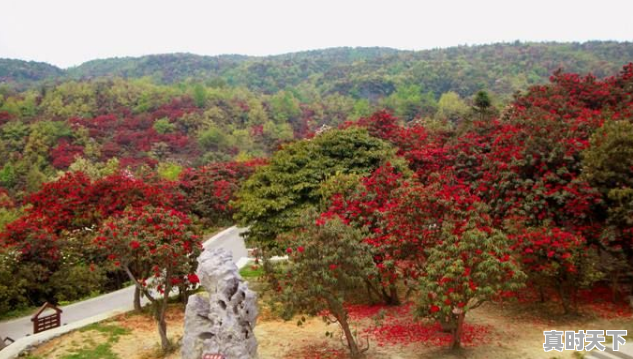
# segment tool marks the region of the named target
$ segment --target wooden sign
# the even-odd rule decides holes
[[[31,319],[33,323],[33,331],[35,335],[40,332],[58,327],[61,325],[61,316],[62,310],[59,308],[47,302],[35,313]],[[49,308],[54,310],[56,312],[50,315],[42,316],[41,315],[44,311]]]
[[[204,355],[203,353],[202,359],[226,359],[224,355],[220,354],[205,353]]]

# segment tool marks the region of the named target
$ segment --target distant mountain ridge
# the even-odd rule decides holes
[[[583,43],[505,43],[415,51],[409,51],[378,47],[362,48],[341,47],[262,57],[235,55],[205,56],[185,53],[164,54],[92,60],[65,70],[49,64],[6,59],[0,59],[0,82],[20,90],[42,83],[110,77],[136,78],[149,77],[159,83],[171,84],[183,81],[212,81],[232,86],[244,86],[252,90],[270,93],[307,84],[313,85],[322,93],[340,93],[369,98],[390,93],[398,84],[411,83],[438,94],[451,90],[467,96],[480,88],[487,88],[497,93],[506,95],[530,85],[543,82],[559,67],[567,72],[592,73],[599,77],[617,73],[624,64],[633,61],[633,42],[592,41]]]
[[[29,61],[10,59],[6,59],[0,58],[0,83],[4,83],[22,85],[27,85],[44,80],[59,78],[65,76],[66,72],[62,69],[50,64],[42,62]]]

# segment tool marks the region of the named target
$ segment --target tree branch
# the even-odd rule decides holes
[[[152,297],[148,290],[141,285],[134,276],[131,272],[128,265],[126,264],[127,265],[123,265],[123,267],[128,276],[139,290],[154,304],[157,300],[153,297]]]

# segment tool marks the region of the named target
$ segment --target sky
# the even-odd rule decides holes
[[[383,1],[363,0],[184,0],[174,1],[150,0],[0,0],[0,58],[13,58],[46,62],[62,67],[76,66],[91,59],[164,53],[186,52],[204,55],[234,54],[267,55],[342,46],[380,46],[411,50],[512,41],[542,41],[633,40],[633,0],[572,1],[564,0],[393,0]]]

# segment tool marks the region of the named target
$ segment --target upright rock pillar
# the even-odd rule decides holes
[[[198,259],[199,263],[197,273],[201,285],[208,292],[190,296],[186,307],[185,318],[185,327],[181,353],[183,359],[202,359],[205,354],[221,354],[227,359],[242,359],[257,358],[257,341],[253,332],[258,313],[256,293],[248,289],[248,284],[240,277],[237,266],[233,262],[231,253],[220,248],[210,251],[205,250]]]

